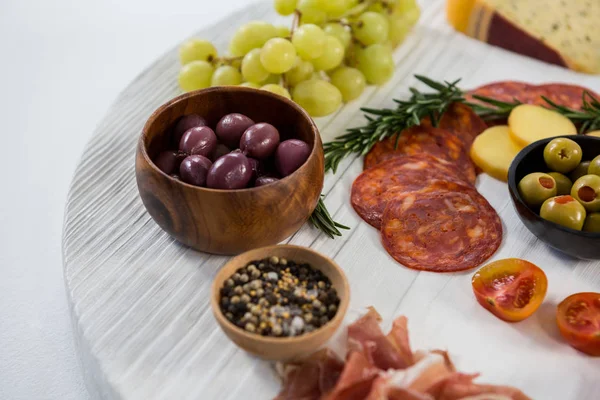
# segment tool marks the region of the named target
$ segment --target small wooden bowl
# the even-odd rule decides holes
[[[136,160],[136,176],[139,193],[148,212],[160,227],[179,241],[199,251],[226,255],[237,254],[250,249],[278,243],[296,232],[307,220],[316,206],[322,189],[324,177],[324,161],[322,144],[318,130],[310,116],[300,107],[286,98],[264,91],[241,87],[216,87],[182,95],[163,105],[151,115],[138,142]],[[160,151],[168,148],[171,130],[180,117],[194,113],[201,115],[213,129],[222,116],[233,112],[245,114],[256,122],[269,122],[279,129],[282,141],[291,138],[301,139],[312,147],[312,151],[306,163],[289,176],[275,183],[261,187],[238,190],[216,190],[189,185],[173,178],[159,170],[152,161]]]
[[[529,207],[523,200],[518,190],[518,184],[523,177],[530,173],[537,172],[549,172],[542,155],[546,144],[556,138],[550,138],[537,141],[529,145],[519,152],[511,164],[508,175],[508,184],[511,197],[518,215],[526,227],[538,238],[555,249],[574,257],[584,259],[600,259],[600,233],[593,233],[574,230],[544,219],[539,216],[539,207],[535,208]],[[600,138],[591,136],[578,135],[574,136],[562,136],[573,140],[581,146],[583,153],[583,161],[591,160],[600,154]]]
[[[342,269],[332,260],[308,248],[291,245],[278,245],[252,250],[242,254],[229,261],[218,273],[213,281],[211,295],[211,305],[215,318],[227,336],[242,349],[263,359],[277,361],[289,361],[305,358],[321,347],[334,333],[339,327],[344,318],[350,299],[350,291],[348,282]],[[313,332],[296,337],[276,338],[263,336],[249,333],[231,323],[222,313],[219,305],[220,297],[220,289],[224,286],[224,282],[238,269],[245,266],[252,261],[263,259],[272,256],[282,257],[300,263],[308,263],[313,267],[322,271],[331,281],[333,286],[337,291],[340,301],[337,313],[331,321]]]

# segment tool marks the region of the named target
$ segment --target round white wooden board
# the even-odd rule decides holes
[[[134,174],[135,143],[148,116],[162,103],[179,94],[176,82],[178,67],[177,53],[174,48],[143,73],[121,94],[89,142],[73,180],[66,209],[64,236],[64,272],[77,344],[90,392],[97,398],[112,399],[270,399],[277,393],[280,384],[269,364],[256,359],[236,348],[220,331],[210,311],[208,296],[211,279],[228,258],[199,253],[179,244],[158,228],[145,210],[138,195]],[[477,305],[469,285],[472,273],[438,274],[413,271],[396,263],[382,248],[377,231],[359,219],[349,204],[351,181],[360,173],[362,161],[353,157],[341,163],[338,174],[325,177],[326,202],[335,219],[353,228],[334,241],[306,225],[287,242],[311,247],[335,259],[345,270],[351,283],[352,299],[346,322],[352,321],[366,306],[375,305],[388,325],[397,315],[407,315],[414,348],[447,348],[463,372],[482,372],[481,381],[517,386],[536,399],[597,399],[600,392],[600,361],[580,354],[561,341],[554,322],[555,305],[568,295],[580,291],[600,291],[600,263],[570,259],[539,242],[519,221],[510,202],[505,184],[481,175],[476,186],[500,214],[505,230],[504,243],[493,259],[516,257],[530,260],[545,270],[549,280],[548,297],[538,312],[526,321],[516,324],[503,323]],[[405,98],[417,72],[436,79],[454,80],[461,77],[464,89],[503,78],[537,83],[551,81],[573,82],[600,91],[600,78],[578,74],[496,49],[459,35],[445,24],[443,0],[425,1],[420,25],[395,53],[396,73],[386,86],[368,88],[361,98],[328,117],[317,120],[324,142],[363,122],[360,106],[393,107],[392,97]],[[198,34],[225,49],[234,28],[252,19],[275,21],[280,19],[271,9],[271,2],[257,3]]]

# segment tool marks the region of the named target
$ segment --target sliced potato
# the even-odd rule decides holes
[[[585,135],[590,136],[600,137],[600,130],[596,130],[598,131],[593,131],[585,133]]]
[[[515,107],[508,117],[509,133],[512,139],[519,145],[523,147],[538,140],[558,136],[578,134],[575,125],[566,117],[556,112],[534,105],[525,104]]]
[[[495,126],[487,129],[478,136],[473,142],[470,153],[473,162],[486,173],[495,178],[507,182],[508,170],[512,161],[522,147],[517,144],[510,138],[508,126]]]

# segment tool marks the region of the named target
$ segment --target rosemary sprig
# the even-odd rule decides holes
[[[321,196],[318,203],[316,208],[310,217],[309,222],[316,228],[320,230],[332,239],[336,236],[341,236],[342,234],[339,229],[343,229],[348,230],[350,228],[335,221],[333,219],[326,207]]]
[[[411,97],[408,101],[394,100],[397,104],[397,109],[380,109],[362,108],[368,122],[365,126],[348,129],[347,133],[343,134],[332,141],[324,144],[325,160],[325,171],[331,170],[335,173],[342,159],[352,153],[365,154],[371,149],[374,144],[407,128],[419,124],[424,117],[430,117],[433,125],[436,126],[439,118],[453,102],[464,102],[463,92],[457,87],[459,81],[439,83],[423,76],[415,75],[418,80],[435,89],[437,93],[422,93],[411,87]]]
[[[469,102],[465,97],[466,93],[457,86],[460,80],[441,83],[420,75],[414,75],[418,80],[435,91],[431,93],[423,93],[414,88],[410,88],[412,95],[408,100],[393,100],[398,104],[395,109],[380,109],[362,108],[367,122],[364,126],[348,129],[346,133],[329,142],[324,144],[325,160],[325,169],[335,173],[340,163],[344,158],[353,153],[364,155],[378,142],[414,125],[418,125],[423,117],[429,117],[432,123],[436,127],[440,117],[453,102],[460,102],[470,106],[481,117],[487,121],[506,119],[512,110],[522,103],[516,99],[512,102],[502,102],[492,98],[474,95],[481,103]],[[583,105],[582,110],[575,110],[568,107],[561,106],[544,97],[548,108],[561,114],[572,120],[579,128],[580,133],[595,130],[600,130],[600,101],[592,96],[589,92],[584,92],[582,101]]]

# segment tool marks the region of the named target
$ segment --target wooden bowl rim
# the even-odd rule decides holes
[[[211,288],[211,307],[215,316],[220,324],[224,324],[228,326],[245,339],[253,341],[262,345],[285,344],[296,344],[303,341],[307,341],[321,334],[323,329],[329,326],[335,326],[341,324],[344,318],[348,308],[350,299],[350,287],[346,276],[342,268],[332,259],[318,252],[307,247],[287,244],[285,245],[275,245],[257,248],[247,251],[236,256],[220,268],[213,280]],[[314,254],[331,265],[341,278],[343,287],[346,294],[344,298],[340,298],[340,304],[334,318],[325,325],[312,332],[298,336],[277,338],[278,337],[270,337],[249,333],[229,321],[223,314],[219,306],[219,293],[221,288],[217,278],[225,268],[232,264],[234,264],[248,253],[256,251],[267,251],[275,248],[287,250],[294,250],[306,252]]]
[[[188,188],[208,192],[241,192],[257,190],[276,185],[293,177],[303,170],[308,168],[309,161],[316,155],[318,142],[320,141],[320,133],[314,121],[305,110],[294,102],[283,96],[263,90],[251,88],[235,86],[219,86],[188,92],[180,95],[166,102],[153,112],[146,122],[138,141],[142,156],[146,162],[153,169],[165,177],[174,182]],[[145,145],[145,140],[150,127],[163,112],[178,102],[184,101],[196,96],[214,93],[215,92],[251,92],[263,96],[272,98],[283,103],[297,111],[308,122],[313,134],[313,146],[307,160],[295,171],[291,174],[273,183],[258,187],[238,189],[215,189],[188,184],[180,180],[175,179],[158,168],[148,155],[147,149]]]
[[[578,140],[582,139],[584,141],[589,140],[596,141],[600,141],[600,137],[587,136],[578,134],[579,135],[566,135],[541,139],[528,145],[519,152],[512,162],[508,174],[508,184],[512,199],[528,209],[534,216],[535,220],[551,228],[571,234],[577,235],[581,237],[593,239],[600,239],[600,233],[589,232],[574,230],[544,219],[536,212],[524,202],[518,190],[516,179],[516,171],[519,165],[534,151],[545,145],[555,138],[567,138],[575,141],[579,144]]]

